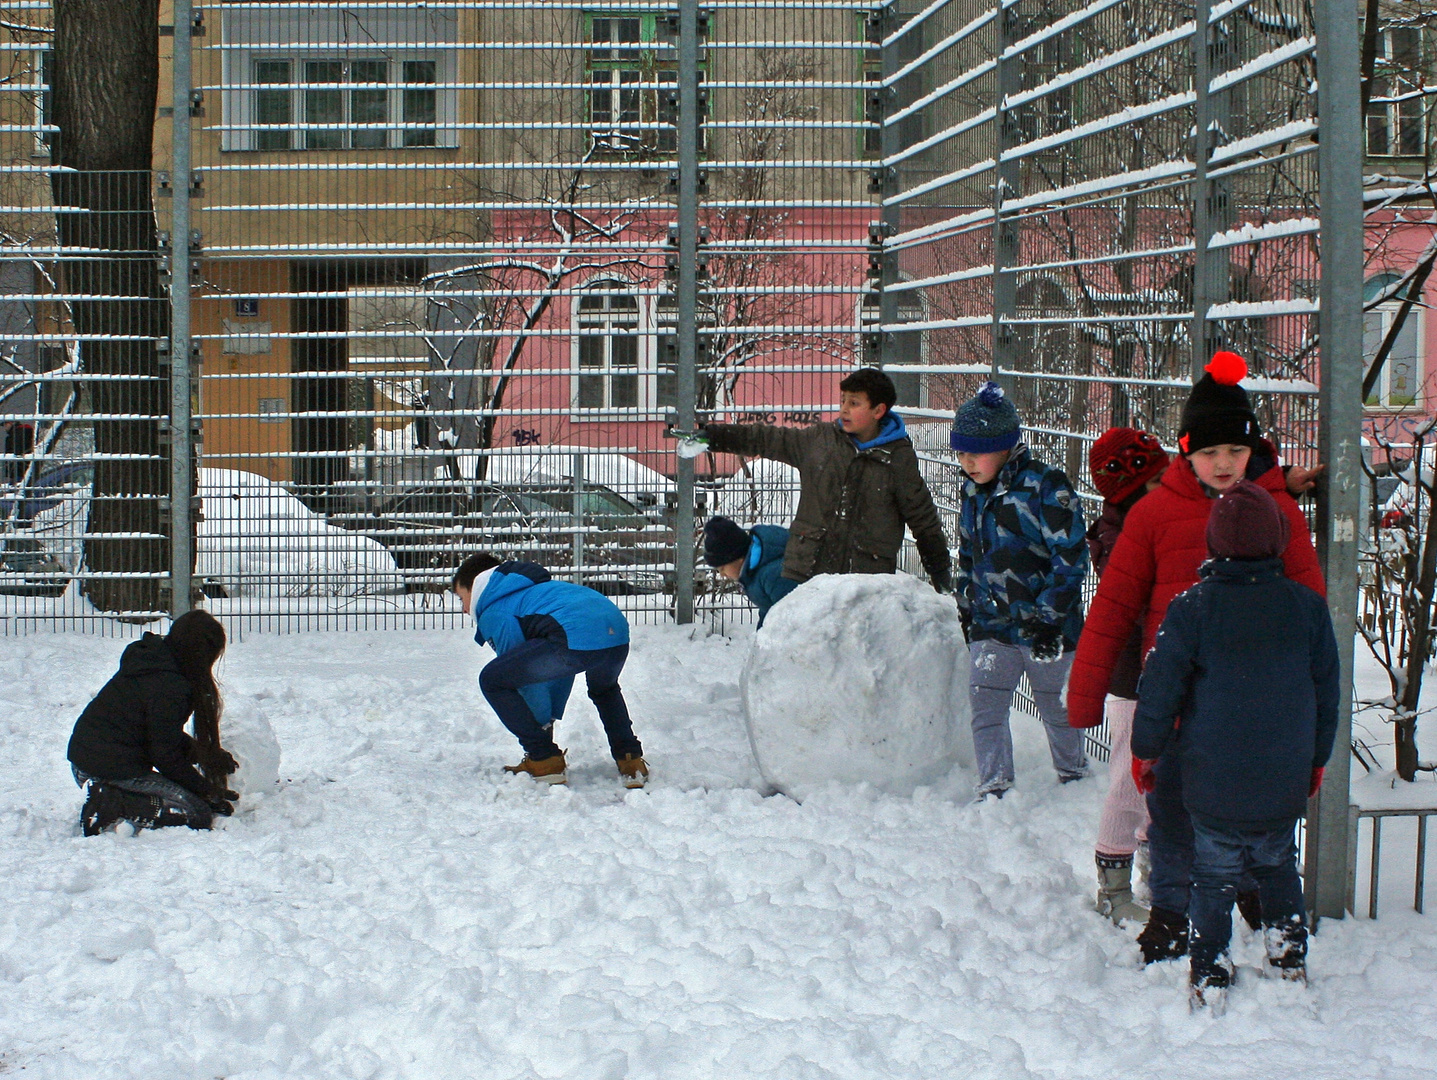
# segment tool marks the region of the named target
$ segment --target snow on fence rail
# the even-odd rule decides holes
[[[688,537],[714,508],[785,524],[797,494],[795,477],[726,458],[701,459],[693,482],[681,477],[664,428],[683,413],[801,426],[831,417],[841,373],[866,362],[890,367],[915,428],[932,425],[933,454],[943,458],[942,418],[988,374],[1009,386],[1037,450],[1086,484],[1086,446],[1108,424],[1146,426],[1169,443],[1193,365],[1220,344],[1248,357],[1262,421],[1289,461],[1312,463],[1317,448],[1316,161],[1312,10],[1291,0],[1212,4],[947,0],[844,4],[741,0],[705,5],[696,20],[697,113],[682,116],[680,5],[475,1],[431,6],[209,3],[192,5],[200,33],[163,38],[162,106],[177,86],[193,107],[116,137],[156,146],[150,172],[95,173],[70,151],[50,87],[46,6],[26,4],[0,32],[20,89],[0,100],[0,393],[24,453],[7,461],[0,613],[9,624],[156,615],[176,607],[169,536],[194,516],[196,598],[255,626],[292,617],[307,625],[431,625],[458,618],[442,587],[464,553],[481,548],[532,558],[612,594],[639,619],[671,618],[695,589],[698,610],[746,618],[740,598],[695,572]],[[691,256],[679,241],[682,176],[695,182],[699,242]],[[203,476],[228,473],[258,510],[236,518]],[[193,503],[173,491],[175,447],[194,452]],[[697,276],[690,354],[679,282]],[[194,420],[172,423],[173,402],[189,397]],[[314,528],[294,529],[293,504],[313,515]]]

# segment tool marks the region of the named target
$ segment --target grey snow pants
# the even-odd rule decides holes
[[[1010,718],[1013,697],[1022,675],[1026,672],[1047,737],[1054,767],[1062,780],[1083,776],[1087,768],[1083,732],[1069,726],[1067,710],[1060,697],[1075,654],[1066,651],[1057,662],[1035,663],[1028,649],[989,639],[970,644],[972,666],[970,693],[973,738],[979,774],[978,793],[1006,790],[1015,781]]]

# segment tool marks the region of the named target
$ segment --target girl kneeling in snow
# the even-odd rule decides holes
[[[215,814],[231,815],[236,794],[227,789],[226,778],[238,768],[234,758],[220,746],[218,723],[223,704],[211,670],[227,644],[223,626],[205,611],[195,610],[178,617],[166,637],[148,633],[124,650],[118,672],[85,708],[73,729],[67,753],[76,782],[88,790],[81,817],[84,835],[93,836],[125,819],[137,829],[182,825],[209,830]],[[193,714],[194,738],[183,730]]]

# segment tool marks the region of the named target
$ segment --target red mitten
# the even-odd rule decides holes
[[[1152,793],[1156,786],[1156,779],[1152,771],[1157,761],[1134,758],[1132,760],[1131,771],[1135,785],[1140,792],[1144,794]]]
[[[1322,785],[1325,772],[1325,767],[1314,767],[1311,772],[1309,788],[1309,798],[1316,797]]]

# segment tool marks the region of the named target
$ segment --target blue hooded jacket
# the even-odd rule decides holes
[[[901,416],[891,410],[885,416],[875,437],[867,442],[860,441],[852,435],[848,435],[857,450],[861,452],[892,443],[908,438],[906,425]],[[839,430],[843,431],[841,421],[834,421]]]
[[[756,525],[749,531],[752,538],[749,551],[739,578],[739,582],[749,599],[757,607],[759,614],[758,627],[762,627],[769,609],[800,584],[782,576],[783,562],[790,532],[787,528],[769,525]]]
[[[554,581],[547,570],[532,562],[508,562],[497,566],[480,595],[473,598],[472,609],[476,625],[475,642],[491,646],[500,655],[533,638],[546,638],[574,651],[593,651],[629,644],[629,626],[622,612],[606,597],[592,589],[566,582]],[[520,689],[539,723],[561,717],[574,680],[567,678]]]
[[[1148,761],[1174,752],[1180,765],[1183,804],[1193,816],[1258,831],[1280,827],[1305,813],[1311,770],[1326,764],[1333,749],[1339,705],[1339,667],[1334,630],[1326,604],[1316,592],[1287,578],[1281,558],[1260,561],[1216,560],[1203,564],[1200,581],[1172,601],[1144,666],[1131,741],[1132,755]]]

